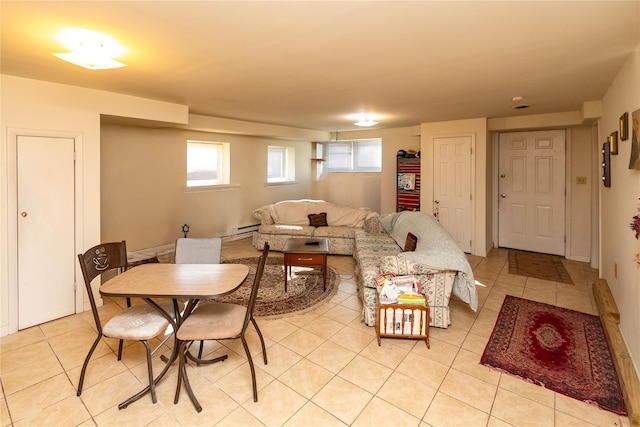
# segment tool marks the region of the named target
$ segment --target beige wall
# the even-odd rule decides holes
[[[1,138],[0,159],[0,256],[0,335],[17,331],[17,221],[15,167],[15,137],[9,141],[11,132],[27,132],[33,135],[63,135],[77,138],[77,153],[78,171],[76,192],[76,245],[78,252],[100,242],[100,114],[105,113],[116,115],[125,114],[138,118],[179,123],[187,121],[188,113],[186,106],[153,101],[139,98],[77,87],[50,83],[4,75],[0,75],[1,98],[0,129]],[[82,295],[75,301],[82,305]],[[77,277],[81,277],[78,269]]]
[[[592,238],[591,232],[592,216],[592,185],[597,184],[600,176],[592,176],[592,167],[593,157],[596,153],[592,153],[592,132],[589,126],[570,128],[567,132],[568,148],[569,146],[566,172],[567,206],[566,214],[567,218],[567,252],[565,256],[570,259],[585,262],[590,262]],[[581,184],[577,181],[579,177],[586,178],[586,184]]]
[[[218,236],[233,227],[255,224],[259,221],[252,216],[252,211],[262,205],[281,200],[309,197],[312,182],[310,169],[311,145],[310,141],[278,140],[268,138],[174,129],[153,129],[129,126],[103,125],[101,133],[102,183],[101,194],[102,210],[101,235],[103,241],[126,239],[129,249],[134,250],[172,243],[181,235],[181,226],[186,223],[190,225],[189,237]],[[231,187],[222,190],[194,191],[185,190],[186,170],[186,143],[188,139],[230,143],[231,157]],[[296,162],[296,184],[266,185],[267,147],[270,145],[294,147]]]
[[[631,137],[626,141],[619,141],[619,155],[611,155],[611,188],[600,187],[600,274],[608,283],[620,312],[620,328],[636,366],[636,372],[640,372],[640,301],[640,267],[633,259],[640,251],[640,240],[636,240],[629,225],[640,204],[640,171],[628,169],[631,146]],[[610,133],[618,130],[618,119],[624,112],[628,112],[630,121],[632,112],[640,108],[640,47],[639,45],[615,79],[603,98],[603,113],[599,124],[600,136],[599,140],[604,142]]]
[[[396,170],[396,155],[398,150],[406,149],[420,150],[419,126],[402,128],[340,132],[337,139],[342,140],[355,139],[382,138],[382,172],[378,174],[364,173],[342,173],[326,174],[322,176],[313,188],[314,197],[354,207],[367,207],[384,215],[395,212],[397,183]]]
[[[257,207],[280,200],[312,197],[354,207],[366,207],[378,212],[390,213],[395,211],[396,181],[396,153],[400,148],[419,150],[418,127],[339,133],[339,139],[380,137],[383,145],[383,173],[346,173],[324,174],[317,181],[313,175],[311,145],[309,141],[246,136],[219,132],[203,132],[175,129],[158,129],[104,124],[101,129],[101,149],[102,181],[101,196],[102,210],[101,233],[102,241],[126,239],[131,251],[171,243],[181,235],[181,227],[185,222],[190,225],[190,236],[219,236],[230,228],[257,223],[251,212]],[[231,143],[231,189],[199,192],[185,191],[186,143],[188,139]],[[296,184],[266,186],[266,151],[268,145],[294,146],[296,155]],[[217,120],[196,116],[198,127],[221,128]],[[239,132],[238,123],[234,122],[233,132]]]

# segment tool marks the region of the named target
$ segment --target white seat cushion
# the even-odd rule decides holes
[[[148,304],[141,304],[130,308],[116,315],[103,326],[103,334],[108,337],[118,339],[139,340],[148,340],[157,336],[164,332],[169,324],[168,320]],[[170,307],[169,313],[173,313],[173,308],[172,303],[161,303],[162,306]]]

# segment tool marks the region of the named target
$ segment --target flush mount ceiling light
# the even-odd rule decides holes
[[[369,127],[373,126],[377,124],[376,117],[372,115],[358,115],[357,117],[358,121],[354,123],[355,125],[363,127]]]
[[[114,59],[124,53],[126,49],[120,45],[111,37],[105,34],[81,29],[69,29],[62,32],[58,35],[57,40],[71,52],[61,53],[51,53],[55,56],[66,61],[85,68],[95,70],[119,68],[127,65]]]
[[[511,101],[515,103],[510,107],[513,109],[523,109],[528,108],[531,106],[528,104],[523,102],[524,98],[523,96],[514,96]]]

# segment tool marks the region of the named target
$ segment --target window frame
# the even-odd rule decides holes
[[[267,148],[267,184],[278,184],[295,182],[295,147],[269,145]],[[270,154],[277,151],[280,155],[280,172],[279,176],[269,176],[270,162]]]
[[[214,188],[231,184],[230,183],[230,143],[196,140],[187,140],[186,171],[186,188],[191,190],[198,189]],[[214,179],[189,179],[189,174],[194,172],[190,170],[190,148],[195,148],[196,145],[208,145],[215,147],[216,157],[215,161],[216,163],[215,168],[217,177]],[[201,155],[198,159],[202,160]]]
[[[324,172],[331,173],[382,173],[382,138],[368,138],[366,139],[355,139],[324,142],[322,150],[324,153],[325,163],[323,167]],[[359,155],[364,148],[371,143],[377,144],[380,153],[379,164],[374,167],[365,165],[361,165],[363,157]],[[342,159],[347,163],[344,167],[336,166],[333,160],[334,156],[339,157],[340,155],[349,157]],[[346,148],[345,153],[332,153],[332,147],[336,148],[341,145]]]

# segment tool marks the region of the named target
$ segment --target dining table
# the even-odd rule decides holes
[[[100,294],[106,297],[116,297],[139,298],[143,300],[154,308],[168,320],[174,332],[174,344],[171,354],[166,360],[166,364],[162,371],[155,377],[153,383],[158,383],[164,376],[172,364],[177,359],[178,351],[177,339],[175,333],[184,319],[189,316],[199,301],[219,298],[233,292],[241,285],[248,275],[249,266],[241,264],[189,264],[149,263],[134,267],[104,282],[100,287]],[[151,390],[148,384],[144,389],[129,398],[118,405],[119,409],[123,409],[143,396]],[[174,313],[170,313],[162,309],[156,302],[161,299],[173,299]],[[178,307],[178,301],[187,301],[186,308],[180,313]]]

